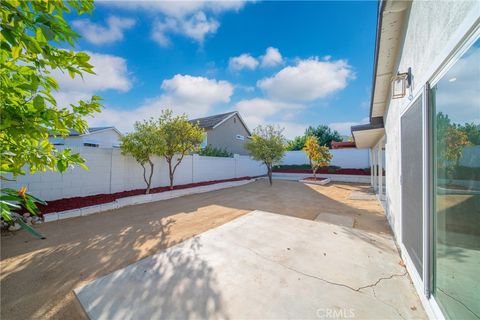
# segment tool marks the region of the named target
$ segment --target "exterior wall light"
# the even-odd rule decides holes
[[[408,68],[408,72],[404,73],[397,73],[397,75],[393,77],[392,82],[392,99],[394,99],[403,98],[406,94],[406,89],[411,87],[412,79],[411,68]]]

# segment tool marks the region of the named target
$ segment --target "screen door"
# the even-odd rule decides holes
[[[422,159],[422,97],[421,95],[401,118],[401,157],[402,221],[402,241],[420,276],[423,277],[422,267],[423,253],[423,219],[422,214],[423,210],[422,197],[422,178],[423,174]]]

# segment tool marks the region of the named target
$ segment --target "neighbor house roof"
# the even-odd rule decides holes
[[[86,133],[81,133],[76,130],[72,129],[69,129],[70,133],[69,132],[69,136],[77,136],[86,135],[100,131],[113,129],[115,131],[120,135],[122,134],[113,126],[106,126],[104,127],[89,127]]]
[[[232,115],[238,112],[234,111],[235,112],[231,112],[220,114],[214,115],[206,117],[189,120],[193,123],[198,123],[198,124],[201,128],[208,129],[214,128],[215,126],[231,116]]]
[[[238,115],[238,117],[245,128],[249,134],[251,134],[249,129],[246,125],[239,113],[238,111],[234,111],[232,112],[224,113],[201,118],[193,119],[189,121],[192,123],[198,123],[199,126],[204,129],[213,129],[217,127],[227,120],[234,116],[234,115]]]

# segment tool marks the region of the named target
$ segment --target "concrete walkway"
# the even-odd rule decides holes
[[[90,319],[201,319],[276,318],[347,318],[368,319],[427,318],[401,261],[390,234],[369,232],[364,230],[259,211],[254,211],[250,213],[96,280],[74,291]]]

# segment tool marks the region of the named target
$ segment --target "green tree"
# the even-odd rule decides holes
[[[154,164],[151,158],[156,155],[161,157],[165,146],[165,142],[161,134],[156,121],[151,119],[140,122],[136,122],[134,126],[134,131],[125,135],[121,139],[121,150],[123,155],[130,155],[143,167],[143,178],[147,186],[145,194],[149,194],[151,187],[151,183],[154,170]],[[150,169],[147,172],[147,163]]]
[[[331,128],[326,125],[320,125],[315,128],[313,127],[308,127],[305,132],[305,136],[314,136],[317,138],[319,146],[325,146],[329,148],[331,148],[331,142],[334,141],[342,141],[342,137],[340,135],[336,130],[332,130]]]
[[[73,48],[75,40],[79,37],[71,28],[64,18],[64,14],[74,11],[78,14],[90,13],[93,9],[93,0],[51,1],[25,1],[3,0],[0,4],[0,82],[2,93],[0,97],[1,122],[0,127],[0,174],[3,179],[8,172],[14,176],[25,173],[23,168],[28,167],[30,173],[51,169],[63,172],[71,165],[78,164],[85,167],[79,154],[72,154],[69,149],[57,150],[49,141],[49,136],[67,136],[70,128],[85,133],[87,126],[84,117],[101,110],[100,97],[94,96],[88,101],[80,101],[69,106],[58,105],[52,93],[59,90],[59,86],[55,78],[51,76],[52,72],[66,72],[73,78],[84,73],[94,73],[87,54],[61,48],[69,45]],[[12,210],[17,209],[18,205],[25,206],[27,202],[8,200],[10,196],[2,190],[1,210],[4,221],[12,221]],[[37,211],[24,207],[33,214]]]
[[[472,122],[473,123],[467,123],[462,126],[459,126],[458,129],[466,134],[468,140],[471,145],[480,145],[480,124],[476,124]]]
[[[318,142],[316,137],[311,136],[306,139],[305,145],[303,150],[308,156],[314,177],[315,180],[316,176],[316,173],[319,168],[324,166],[328,166],[332,158],[332,156],[327,146],[320,146]]]
[[[285,146],[286,140],[283,134],[283,129],[281,129],[272,125],[267,125],[265,126],[258,126],[253,133],[250,140],[245,143],[245,147],[250,153],[253,159],[263,162],[266,166],[270,185],[272,185],[272,171],[273,165],[277,163],[282,159],[285,152]]]
[[[305,144],[307,137],[306,135],[302,136],[298,136],[288,142],[287,147],[286,147],[288,151],[295,151],[302,150],[305,145]]]
[[[317,138],[319,145],[324,146],[331,148],[331,141],[342,141],[342,137],[340,135],[337,131],[332,129],[325,125],[320,125],[316,127],[309,126],[305,131],[303,136],[298,136],[296,137],[288,143],[287,148],[290,151],[303,150],[306,141],[308,137],[313,136]]]
[[[184,156],[199,149],[200,144],[205,140],[205,131],[196,124],[190,123],[186,115],[174,116],[171,110],[164,110],[158,120],[158,127],[165,143],[162,153],[163,157],[166,159],[169,169],[170,189],[173,189],[174,175],[177,168],[183,160]]]

